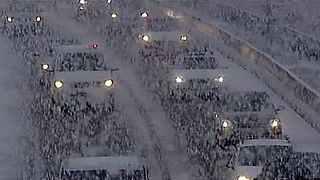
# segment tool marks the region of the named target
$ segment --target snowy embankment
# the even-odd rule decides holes
[[[26,96],[21,87],[23,87],[23,83],[28,82],[22,80],[25,71],[21,68],[25,68],[22,63],[18,62],[17,58],[13,56],[13,51],[9,49],[7,39],[0,37],[0,54],[1,58],[0,75],[0,94],[1,92],[0,101],[0,169],[0,180],[16,180],[21,179],[24,158],[22,153],[24,149],[23,145],[23,141],[26,131],[23,127],[26,122],[24,117],[21,113],[20,108]]]

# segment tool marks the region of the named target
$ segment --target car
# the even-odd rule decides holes
[[[293,153],[293,149],[292,145],[288,140],[284,139],[254,139],[250,140],[245,140],[239,145],[237,153],[233,156],[230,164],[229,165],[230,169],[229,170],[229,180],[253,180],[259,176],[262,172],[265,165],[269,162],[275,157],[280,157],[284,159],[289,159],[292,153]]]

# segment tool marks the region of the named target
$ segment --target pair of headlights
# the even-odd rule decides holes
[[[14,17],[7,17],[7,22],[12,23],[14,21]],[[36,16],[35,21],[37,22],[41,22],[42,21],[42,17],[40,16]]]
[[[281,124],[279,119],[271,119],[270,122],[270,126],[272,129],[276,129],[280,127],[280,123]],[[232,123],[228,120],[222,120],[222,126],[225,130],[226,129],[232,126]]]
[[[108,79],[104,81],[104,85],[109,88],[113,86],[114,83],[112,79]],[[58,80],[54,81],[54,86],[58,89],[62,88],[63,86],[63,82],[61,80]]]
[[[185,81],[184,77],[182,76],[177,76],[175,79],[176,83],[181,83]],[[215,81],[220,82],[218,83],[223,83],[225,80],[224,76],[220,76],[216,78],[215,77]]]
[[[146,42],[149,42],[151,38],[150,37],[149,35],[142,35],[142,40]],[[184,42],[188,40],[188,36],[186,35],[181,35],[180,38],[180,40]]]

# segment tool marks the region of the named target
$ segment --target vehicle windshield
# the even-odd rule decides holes
[[[266,162],[274,158],[278,157],[282,157],[291,153],[288,153],[291,151],[292,147],[288,146],[244,146],[246,147],[241,147],[238,157],[238,165],[241,166],[262,166],[266,164]]]

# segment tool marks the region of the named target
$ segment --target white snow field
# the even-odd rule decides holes
[[[21,83],[22,83],[21,78],[23,75],[20,64],[14,56],[12,51],[9,48],[7,44],[7,40],[0,36],[0,55],[1,59],[0,72],[0,91],[1,95],[0,98],[0,180],[17,180],[21,179],[21,170],[20,166],[22,161],[21,156],[21,152],[23,149],[23,132],[25,132],[22,126],[24,119],[20,112],[20,106],[25,95],[20,87]]]

